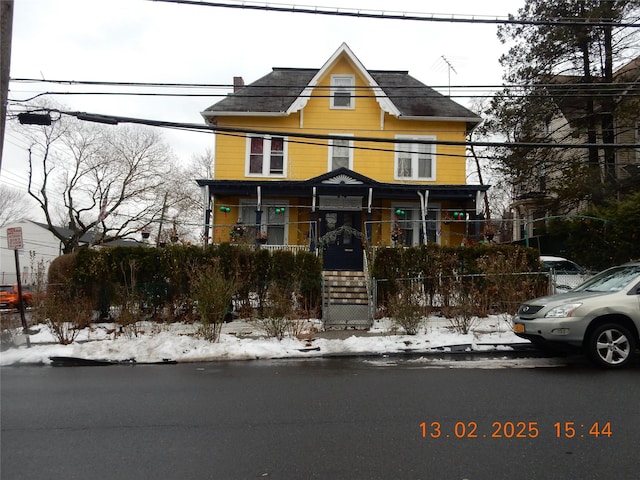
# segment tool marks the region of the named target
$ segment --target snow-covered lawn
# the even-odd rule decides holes
[[[150,362],[162,362],[168,360],[180,362],[198,362],[224,360],[270,359],[411,352],[426,352],[461,345],[471,351],[510,350],[509,344],[524,342],[513,334],[508,324],[501,317],[494,316],[478,320],[472,332],[465,335],[453,332],[445,319],[435,317],[428,319],[418,335],[410,336],[396,333],[389,319],[376,320],[370,331],[322,332],[322,323],[318,320],[309,320],[306,330],[310,333],[300,338],[286,338],[281,341],[273,338],[266,338],[252,322],[236,321],[224,324],[219,342],[213,343],[200,338],[195,334],[198,326],[187,324],[165,324],[139,323],[138,336],[124,335],[114,335],[115,324],[96,324],[81,331],[74,342],[69,345],[58,345],[46,325],[38,325],[31,328],[38,333],[30,336],[31,348],[24,345],[10,348],[0,353],[0,366],[19,364],[50,364],[50,357],[74,357],[95,360]]]

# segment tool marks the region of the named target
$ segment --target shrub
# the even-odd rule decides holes
[[[77,252],[58,257],[51,264],[49,270],[47,291],[39,307],[33,314],[36,320],[47,324],[51,332],[60,344],[70,344],[75,340],[80,330],[90,324],[93,313],[93,303],[85,289],[78,288],[76,278]]]
[[[66,345],[74,342],[80,330],[86,327],[90,324],[93,312],[93,306],[91,300],[83,296],[73,293],[73,289],[66,285],[59,285],[49,289],[39,308],[34,313],[37,319],[47,324],[47,325],[59,344]]]
[[[281,341],[286,333],[294,331],[297,326],[294,322],[295,317],[293,297],[290,289],[285,286],[279,286],[274,284],[269,287],[267,301],[264,308],[263,316],[256,320],[256,324],[267,336],[276,338]]]
[[[425,298],[422,289],[422,284],[414,281],[407,281],[405,282],[400,282],[398,293],[389,299],[388,310],[388,314],[392,318],[393,324],[400,327],[409,335],[416,335],[423,321],[423,316],[425,312],[424,301]]]
[[[453,304],[447,308],[448,312],[447,319],[451,329],[458,333],[465,334],[469,333],[473,327],[477,324],[478,318],[475,314],[476,307],[474,304],[474,292],[457,291],[453,297]]]
[[[196,308],[200,316],[201,326],[198,332],[202,337],[210,341],[218,341],[222,325],[231,308],[233,297],[236,290],[236,283],[235,278],[226,276],[218,261],[198,268],[193,274],[191,286],[192,295],[196,303]]]

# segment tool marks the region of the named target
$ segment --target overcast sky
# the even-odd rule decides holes
[[[229,84],[235,76],[242,76],[247,84],[269,73],[273,67],[321,67],[342,43],[346,42],[366,68],[374,70],[408,70],[411,75],[446,94],[449,77],[452,85],[494,85],[500,83],[502,72],[497,59],[507,49],[497,41],[495,24],[448,23],[332,17],[316,15],[243,10],[166,3],[143,0],[15,0],[11,68],[11,78],[138,82]],[[228,90],[187,90],[212,96],[185,98],[78,95],[57,95],[49,97],[73,110],[190,123],[203,123],[200,112],[220,99]],[[410,12],[501,17],[517,12],[523,0],[455,0],[448,2],[424,0],[295,0],[296,5],[365,9],[369,11]],[[7,131],[0,182],[24,188],[26,176],[26,152],[22,143],[11,131]],[[213,135],[162,130],[163,136],[183,162],[213,146]],[[24,100],[44,91],[88,92],[90,87],[11,82],[9,100]],[[98,87],[96,91],[113,91],[113,88]],[[443,55],[456,71],[449,71]],[[285,0],[270,5],[288,4]]]

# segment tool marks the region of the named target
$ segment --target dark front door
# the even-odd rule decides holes
[[[361,211],[322,211],[320,217],[320,244],[323,249],[323,270],[350,270],[361,271],[363,267],[363,260],[361,222]]]

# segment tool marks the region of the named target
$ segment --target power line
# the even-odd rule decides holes
[[[287,4],[273,4],[241,1],[243,2],[237,3],[209,2],[197,0],[149,0],[151,1],[209,7],[291,13],[307,14],[389,20],[417,21],[449,23],[505,24],[534,25],[592,27],[597,26],[630,27],[635,28],[640,27],[640,23],[626,22],[615,22],[608,19],[595,19],[575,17],[560,17],[548,20],[535,20],[517,19],[512,16],[503,17],[497,16],[482,16],[478,15],[468,16],[453,14],[440,16],[437,14],[413,12],[395,12],[348,8],[333,8],[317,6],[309,7]]]
[[[235,88],[233,84],[198,83],[139,82],[79,80],[53,79],[23,78],[9,78],[12,83],[49,83],[69,85],[94,85],[98,86],[139,87],[182,88],[208,88],[229,90]],[[538,88],[569,89],[579,88],[592,89],[598,89],[611,87],[620,88],[626,88],[637,85],[637,82],[630,81],[628,82],[594,82],[588,83],[580,82],[520,84],[492,84],[460,85],[429,85],[428,87],[434,89],[479,89],[493,90],[499,88],[526,88],[534,86]],[[275,84],[263,85],[247,84],[243,88],[262,90],[277,88],[298,88],[303,89],[309,86],[308,84]],[[391,88],[395,90],[414,89],[419,88],[414,85],[388,85],[381,83],[377,85],[381,88]],[[362,89],[367,91],[372,86],[360,85],[355,85],[349,88],[356,90]],[[320,90],[330,90],[334,88],[329,85],[317,85],[313,88]]]
[[[24,103],[32,101],[40,97],[47,96],[127,96],[153,97],[207,98],[227,97],[227,94],[213,94],[209,93],[189,94],[180,93],[134,92],[67,92],[47,91],[38,93],[28,98],[20,99],[8,99],[9,102],[18,103]],[[259,94],[251,95],[235,94],[233,98],[255,98],[259,99],[270,98],[295,99],[298,98],[332,98],[332,95],[305,94],[275,95],[268,95]],[[467,94],[462,93],[455,95],[447,94],[446,98],[488,98],[494,95],[492,91],[487,93]],[[511,94],[508,98],[548,98],[553,95],[544,93],[536,94],[523,93],[521,94]],[[593,94],[577,92],[570,93],[562,93],[562,98],[588,98],[593,97]],[[615,91],[598,93],[598,98],[603,98],[610,97],[617,98],[621,96],[621,92]],[[388,98],[388,95],[369,95],[355,94],[351,98]],[[432,94],[422,94],[421,97],[426,98],[439,98],[444,95],[435,92]],[[415,95],[408,94],[406,95],[393,95],[393,99],[415,98]],[[636,93],[632,93],[626,92],[625,97],[627,98],[640,96],[640,92]]]
[[[238,127],[226,127],[145,119],[74,111],[65,111],[54,109],[40,109],[40,111],[47,111],[75,117],[82,120],[115,125],[119,123],[128,123],[167,128],[175,128],[196,131],[208,131],[214,133],[236,133],[263,136],[280,136],[309,139],[324,140],[344,140],[344,136],[325,134],[318,134],[254,129]],[[471,147],[469,146],[488,147],[524,148],[579,148],[583,149],[590,148],[602,148],[606,147],[618,149],[639,148],[639,143],[608,144],[600,143],[562,143],[564,144],[537,142],[495,142],[473,141],[457,141],[396,138],[391,139],[375,137],[352,136],[349,140],[364,142],[388,144],[416,144]]]
[[[448,98],[487,98],[495,95],[497,89],[510,89],[510,98],[541,98],[562,96],[564,98],[588,98],[596,95],[603,98],[620,96],[631,97],[640,96],[640,92],[633,88],[638,82],[610,82],[608,83],[543,83],[532,85],[463,85],[447,87],[428,86],[434,92],[421,92],[419,96],[439,98],[444,95],[437,90],[445,88],[449,90]],[[184,93],[153,91],[117,91],[44,91],[23,99],[8,99],[13,103],[25,103],[43,96],[111,96],[168,97],[189,98],[206,98],[227,97],[228,93],[214,93],[210,91],[195,93]],[[249,84],[242,91],[233,93],[234,98],[280,98],[284,99],[307,98],[329,98],[332,96],[321,92],[330,90],[331,86],[315,86],[313,95],[301,93],[309,85],[257,85]],[[164,89],[230,89],[231,85],[221,84],[185,83],[187,84],[151,82],[118,82],[29,79],[10,79],[15,83],[51,83],[55,84]],[[380,84],[379,88],[393,90],[393,99],[414,98],[417,86],[400,86]],[[371,86],[355,86],[355,98],[387,98],[387,94],[371,94],[357,93],[371,90]],[[292,90],[295,92],[284,94],[271,92],[285,89]],[[540,89],[540,93],[530,92],[530,88]],[[458,90],[457,94],[451,96],[451,89]],[[28,93],[28,91],[18,91],[14,89],[13,93]]]

